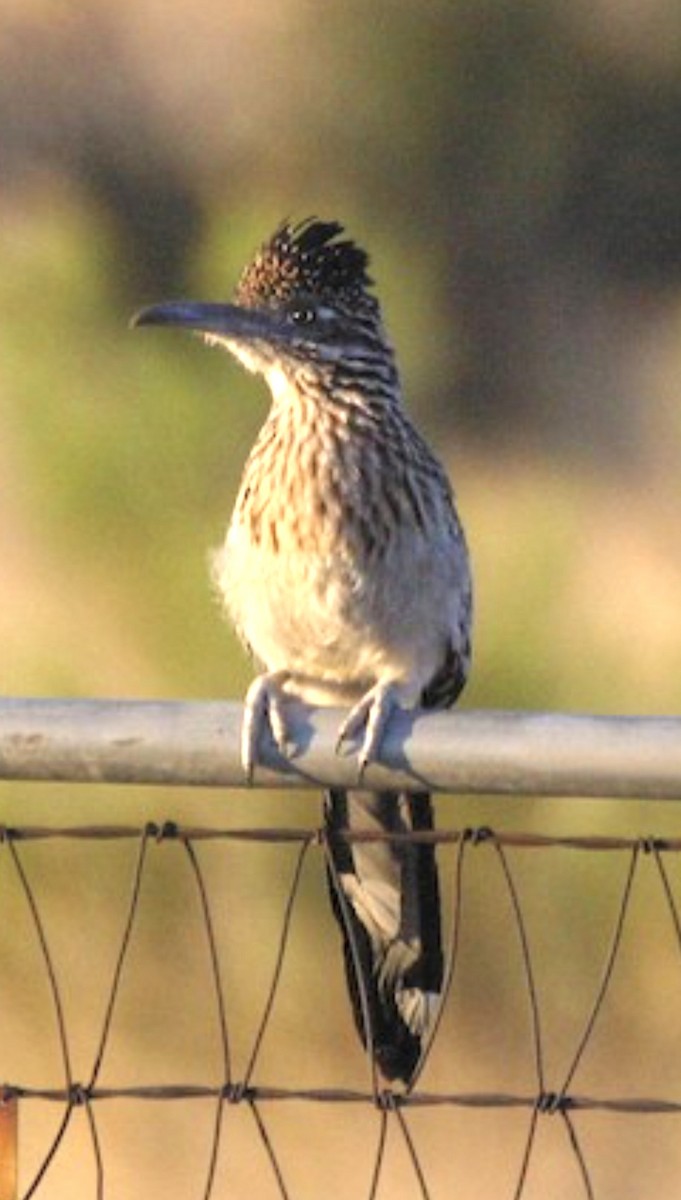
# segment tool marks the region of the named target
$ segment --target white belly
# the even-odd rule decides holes
[[[458,632],[464,622],[462,595],[467,581],[458,578],[451,556],[410,533],[409,554],[396,538],[389,555],[364,572],[337,546],[332,554],[275,552],[252,543],[241,526],[232,527],[213,564],[214,580],[239,632],[268,671],[287,670],[299,677],[299,689],[309,699],[321,701],[360,694],[378,680],[389,678],[404,685],[403,702],[413,704],[443,661],[449,644],[457,648]]]

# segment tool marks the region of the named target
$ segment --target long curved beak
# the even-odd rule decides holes
[[[280,339],[285,340],[286,332],[274,314],[228,304],[177,300],[161,303],[144,308],[133,317],[130,323],[133,328],[151,325],[187,328],[199,333],[210,334],[229,340]]]

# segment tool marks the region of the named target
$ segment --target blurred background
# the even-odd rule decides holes
[[[1,690],[8,694],[182,698],[240,696],[252,671],[209,592],[206,551],[221,540],[245,455],[268,406],[262,386],[192,338],[128,330],[129,315],[147,302],[178,296],[227,299],[246,260],[284,216],[338,218],[367,247],[413,413],[451,470],[473,554],[477,593],[475,667],[465,705],[640,713],[677,712],[681,699],[681,403],[681,9],[676,0],[332,0],[323,6],[310,0],[0,0],[0,591]],[[201,934],[187,917],[186,880],[162,853],[148,889],[109,1079],[220,1078],[214,1041],[202,1038]],[[508,906],[487,866],[472,883],[470,959],[424,1086],[532,1088],[526,1005]],[[529,913],[557,1078],[588,1015],[609,939],[625,864],[535,854],[516,863]],[[129,847],[88,852],[65,843],[25,851],[53,938],[84,1077],[87,1073],[134,860]],[[635,933],[604,1020],[603,1042],[580,1091],[679,1095],[678,948],[654,883],[637,898]],[[367,1077],[349,1020],[318,855],[306,867],[280,1020],[261,1081],[363,1084]],[[207,857],[217,914],[228,909],[223,951],[237,1036],[247,1048],[271,969],[292,862],[280,849],[211,850]],[[308,797],[4,786],[0,819],[17,823],[175,819],[201,824],[316,824],[317,802]],[[6,1079],[58,1084],[53,1019],[20,892],[8,874],[0,954],[5,1010],[0,1017]],[[191,1111],[134,1114],[117,1106],[104,1147],[122,1195],[196,1194],[207,1125]],[[377,1130],[370,1116],[300,1109],[278,1118],[293,1195],[354,1195],[367,1182]],[[514,1116],[419,1117],[426,1169],[472,1196],[500,1195],[517,1168],[524,1128]],[[440,824],[635,834],[679,832],[674,805],[441,799]],[[620,1116],[584,1125],[598,1196],[677,1196],[681,1157],[675,1129]],[[221,1176],[221,1196],[278,1194],[247,1120]],[[528,1197],[581,1195],[574,1161],[554,1134],[528,1184]],[[90,1183],[76,1139],[44,1193],[58,1198]],[[25,1119],[26,1180],[44,1150],[45,1122],[34,1108]],[[420,1194],[396,1142],[385,1195]],[[493,1132],[500,1157],[474,1160]]]

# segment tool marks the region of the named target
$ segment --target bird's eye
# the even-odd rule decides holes
[[[299,308],[291,310],[290,317],[293,322],[300,325],[313,323],[315,319],[315,313],[313,309],[309,308]]]

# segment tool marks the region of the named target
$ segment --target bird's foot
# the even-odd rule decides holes
[[[341,726],[336,745],[336,752],[339,753],[345,743],[354,739],[364,731],[358,758],[359,773],[357,782],[360,782],[368,765],[377,759],[383,737],[392,713],[399,707],[399,687],[396,683],[383,681],[376,684],[355,704]]]
[[[290,672],[283,670],[259,675],[249,687],[244,702],[244,715],[241,734],[241,761],[249,783],[252,783],[263,728],[268,724],[277,748],[284,754],[288,754],[289,746],[286,723],[284,712],[285,698],[284,686],[290,677]]]

